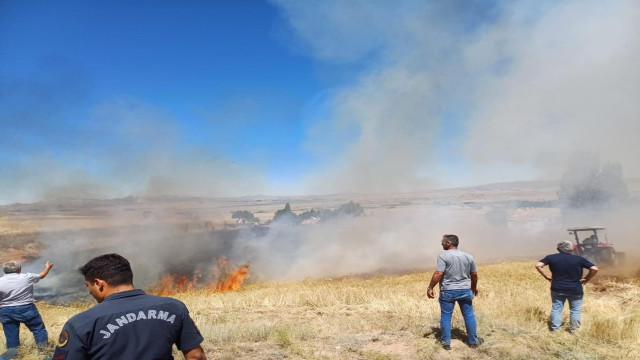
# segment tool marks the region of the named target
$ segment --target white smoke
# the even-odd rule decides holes
[[[529,179],[559,179],[575,149],[596,152],[605,161],[622,163],[627,176],[640,176],[640,167],[634,157],[639,149],[635,136],[640,132],[639,105],[635,99],[640,91],[640,41],[640,5],[634,1],[499,2],[481,5],[464,2],[425,2],[403,1],[388,3],[360,1],[327,1],[313,4],[290,1],[276,1],[302,43],[302,48],[320,61],[330,63],[359,62],[367,65],[353,81],[337,89],[329,102],[330,115],[318,124],[309,141],[312,149],[320,148],[348,127],[353,134],[345,150],[326,166],[309,177],[310,188],[317,192],[356,190],[386,192],[424,189],[436,183],[446,186]]]

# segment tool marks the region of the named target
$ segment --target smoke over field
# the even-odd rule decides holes
[[[640,215],[640,207],[637,202],[638,182],[631,181],[629,187],[630,197],[626,203],[565,214],[558,204],[556,194],[560,182],[528,182],[495,184],[478,187],[395,195],[277,198],[141,198],[92,202],[72,201],[3,207],[4,224],[32,218],[31,224],[40,228],[38,240],[42,255],[24,267],[30,271],[38,271],[46,259],[56,264],[49,277],[38,286],[44,295],[59,299],[84,294],[84,286],[76,269],[94,256],[108,252],[119,252],[131,261],[134,268],[136,286],[149,289],[164,281],[165,287],[183,288],[192,285],[213,288],[221,278],[220,260],[224,262],[225,273],[230,273],[247,264],[250,275],[243,281],[252,282],[402,272],[429,269],[434,266],[443,233],[455,233],[461,237],[461,249],[471,252],[479,263],[484,263],[516,258],[535,260],[554,251],[557,240],[572,238],[565,232],[568,227],[588,225],[605,226],[607,239],[620,251],[626,251],[632,259],[639,243],[633,219]],[[348,200],[361,204],[365,216],[343,216],[310,224],[268,223],[287,200],[292,204],[291,211],[298,214],[311,209],[335,209]],[[237,210],[251,211],[262,224],[238,224],[230,215]]]
[[[303,195],[361,192],[387,194],[498,182],[560,179],[576,152],[593,152],[602,162],[621,163],[627,177],[639,177],[638,153],[640,73],[640,7],[637,1],[412,1],[386,2],[344,1],[303,2],[272,0],[269,14],[273,28],[263,29],[274,36],[256,45],[261,51],[285,52],[288,60],[295,57],[300,73],[264,78],[264,74],[291,69],[285,66],[266,66],[259,55],[240,65],[243,71],[260,71],[254,76],[232,77],[222,89],[212,89],[227,72],[230,57],[220,50],[211,55],[219,66],[194,67],[193,57],[182,58],[184,43],[175,39],[196,37],[199,44],[212,42],[202,34],[218,34],[210,19],[166,30],[178,36],[171,41],[153,31],[144,35],[130,51],[146,53],[157,67],[152,77],[132,80],[149,66],[128,64],[132,56],[104,57],[104,66],[49,60],[51,54],[41,54],[44,65],[13,72],[9,66],[0,78],[0,117],[4,120],[0,136],[1,186],[0,204],[49,200],[64,196],[99,198],[171,194],[188,196]],[[31,12],[23,8],[25,20],[6,23],[4,37],[37,34],[31,41],[42,41],[58,27],[27,18]],[[86,28],[119,50],[124,44],[110,24]],[[217,14],[208,2],[183,5],[192,22],[203,14]],[[91,19],[102,11],[79,6],[68,20]],[[64,49],[87,43],[67,33],[50,41],[72,41]],[[159,63],[167,53],[175,53],[184,66]],[[109,73],[108,81],[99,82],[104,71],[114,68],[132,69],[127,74]],[[40,49],[30,41],[8,39],[0,44],[30,44],[29,49]],[[152,5],[144,11],[174,13]],[[169,89],[190,89],[196,93],[181,91],[167,97]],[[37,24],[47,29],[39,33],[25,24]],[[120,86],[107,90],[98,86],[106,82]],[[144,29],[164,29],[163,24],[151,24]],[[16,64],[36,62],[31,55],[27,61],[14,60]],[[240,3],[252,9],[264,3]],[[201,29],[195,34],[180,34],[193,28]],[[191,78],[203,81],[197,84],[183,83]],[[253,11],[238,11],[236,15],[250,15]],[[66,55],[75,60],[78,51]],[[300,83],[288,83],[300,75]]]
[[[168,272],[200,281],[212,278],[222,257],[237,266],[250,263],[251,281],[408,270],[432,266],[442,233],[457,233],[463,248],[475,254],[480,262],[520,256],[537,256],[554,251],[553,245],[571,226],[594,225],[609,227],[608,240],[625,252],[637,249],[638,184],[629,182],[640,177],[638,154],[640,71],[640,7],[637,1],[403,1],[392,2],[338,1],[307,2],[274,0],[265,2],[200,2],[182,5],[183,16],[164,18],[176,12],[162,6],[136,6],[147,26],[124,30],[112,24],[132,24],[126,11],[116,11],[104,4],[52,7],[41,17],[28,2],[11,2],[13,14],[1,22],[0,54],[8,53],[0,67],[0,189],[0,204],[4,204],[0,210],[3,222],[31,224],[34,241],[5,253],[14,256],[39,254],[56,262],[49,284],[77,283],[74,270],[96,253],[119,251],[135,263],[137,286],[151,286]],[[362,205],[366,216],[334,219],[308,225],[265,224],[288,200],[297,214],[316,208],[333,209],[351,200]],[[262,220],[258,230],[223,225],[234,211],[250,211]],[[103,38],[109,56],[93,58],[94,49],[86,50],[86,38]],[[53,14],[59,14],[73,31],[61,32]],[[108,12],[114,17],[102,26],[89,26],[105,20],[94,15]],[[219,16],[229,32],[221,32],[209,16]],[[202,48],[202,44],[231,45],[227,48]],[[234,28],[243,23],[257,24],[255,28]],[[123,43],[121,35],[140,37]],[[208,36],[233,35],[216,41]],[[244,20],[226,24],[237,15]],[[133,54],[149,56],[143,62]],[[246,62],[228,61],[241,56]]]

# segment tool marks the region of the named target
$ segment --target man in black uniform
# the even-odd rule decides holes
[[[133,285],[133,274],[129,262],[123,257],[117,254],[106,254],[93,259],[78,270],[85,276],[85,283],[98,305],[72,317],[64,326],[52,359],[61,360],[66,359],[75,360],[84,359],[127,360],[134,359],[141,360],[172,359],[172,345],[176,344],[177,348],[182,351],[187,360],[207,360],[200,343],[204,340],[191,318],[185,305],[177,299],[148,295],[143,290],[135,289]]]

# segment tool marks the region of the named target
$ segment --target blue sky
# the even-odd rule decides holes
[[[552,1],[250,1],[0,1],[0,184],[5,191],[0,195],[0,203],[31,202],[64,196],[105,197],[152,194],[212,196],[328,194],[338,192],[398,192],[516,180],[559,179],[575,151],[591,152],[601,161],[621,162],[627,175],[640,176],[634,155],[637,146],[629,134],[638,133],[638,41],[639,5],[632,1]],[[603,145],[592,145],[584,140],[598,134]]]

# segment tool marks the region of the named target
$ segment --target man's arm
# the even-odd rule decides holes
[[[199,344],[198,346],[192,349],[188,350],[184,350],[183,353],[186,360],[206,360],[206,356],[201,346]]]
[[[434,294],[433,289],[435,285],[439,283],[442,278],[444,274],[444,272],[440,271],[435,271],[430,281],[430,283],[427,290],[427,294],[428,298],[434,298]]]
[[[535,266],[537,270],[546,280],[551,281],[552,281],[552,277],[547,275],[542,268],[546,265],[542,262],[538,262]]]
[[[477,272],[472,272],[470,273],[471,285],[471,289],[474,295],[478,295],[477,285],[478,281],[478,277]]]
[[[579,281],[583,284],[586,284],[589,280],[595,276],[599,269],[595,265],[591,267],[590,266],[587,276],[586,276]]]
[[[53,264],[49,261],[47,261],[45,265],[45,267],[43,271],[39,274],[40,279],[42,279],[46,277],[50,270],[53,266]]]

